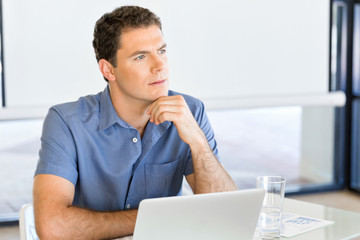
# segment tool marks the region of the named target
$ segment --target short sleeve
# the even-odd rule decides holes
[[[50,174],[59,176],[64,178],[76,185],[78,174],[77,167],[76,146],[70,129],[58,110],[53,107],[49,111],[44,121],[41,139],[41,148],[39,152],[39,158],[36,170],[34,175],[43,174]]]

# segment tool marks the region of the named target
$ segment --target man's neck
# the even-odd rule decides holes
[[[144,102],[128,98],[119,94],[120,93],[110,90],[110,96],[115,110],[120,118],[139,131],[140,135],[142,136],[146,127],[148,120],[149,122],[150,116],[146,112],[148,108],[151,103]]]

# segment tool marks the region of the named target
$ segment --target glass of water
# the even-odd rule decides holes
[[[257,188],[266,190],[266,192],[258,222],[257,231],[258,238],[263,239],[273,239],[280,238],[281,232],[281,228],[282,208],[284,196],[286,179],[280,176],[261,176],[257,178]]]

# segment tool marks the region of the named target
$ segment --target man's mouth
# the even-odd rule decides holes
[[[161,79],[163,80],[159,80],[151,83],[149,85],[153,86],[162,85],[166,82],[166,79]]]

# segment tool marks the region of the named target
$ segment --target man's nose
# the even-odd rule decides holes
[[[163,71],[167,66],[167,57],[163,55],[155,55],[157,56],[153,56],[153,59],[151,68],[151,72],[153,73],[157,73]]]

